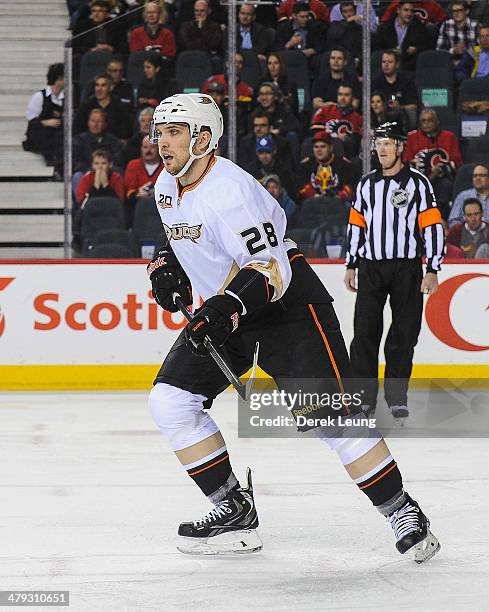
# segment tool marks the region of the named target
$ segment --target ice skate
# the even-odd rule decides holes
[[[397,405],[395,406],[390,406],[389,408],[394,418],[395,425],[399,427],[403,427],[405,421],[409,416],[409,411],[406,405]]]
[[[416,501],[406,494],[406,501],[400,508],[387,517],[394,531],[397,540],[396,547],[402,555],[409,551],[414,554],[414,561],[417,563],[422,563],[433,557],[441,548],[439,541],[431,532],[429,528],[430,524],[429,519],[424,515]]]
[[[247,487],[234,489],[206,515],[199,520],[181,523],[178,530],[179,540],[177,548],[181,553],[204,555],[235,554],[242,554],[256,552],[262,549],[262,542],[256,531],[259,523],[254,501],[251,474],[252,469],[248,468],[246,473]]]

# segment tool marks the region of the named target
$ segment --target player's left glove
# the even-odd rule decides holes
[[[239,324],[239,318],[242,311],[242,306],[240,302],[231,296],[226,294],[214,296],[205,301],[202,307],[196,311],[194,318],[188,323],[185,329],[185,335],[187,344],[193,352],[201,356],[205,356],[208,354],[204,344],[204,337],[207,335],[215,346],[222,346],[232,332],[236,330]]]

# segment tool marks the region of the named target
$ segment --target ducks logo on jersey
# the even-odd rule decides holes
[[[167,224],[163,224],[166,236],[168,240],[177,240],[188,239],[195,243],[200,239],[201,235],[201,230],[202,224],[194,226],[190,226],[184,223],[180,223],[172,226],[168,226]]]

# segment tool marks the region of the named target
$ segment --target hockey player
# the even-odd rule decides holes
[[[190,307],[193,289],[206,300],[174,344],[159,371],[149,398],[150,413],[189,475],[215,507],[205,516],[192,522],[183,522],[178,529],[180,552],[207,554],[258,551],[263,545],[256,531],[258,521],[249,469],[246,487],[241,487],[232,469],[224,438],[208,411],[214,398],[229,385],[225,377],[207,353],[203,341],[206,336],[224,350],[235,372],[241,375],[250,367],[256,340],[260,342],[260,366],[285,388],[291,378],[305,378],[334,383],[336,391],[343,391],[343,378],[349,376],[349,360],[330,295],[292,242],[284,240],[286,223],[284,211],[258,182],[232,162],[214,155],[222,130],[222,115],[210,96],[203,94],[178,94],[162,101],[153,114],[152,138],[157,143],[165,167],[155,186],[156,201],[171,248],[158,254],[148,267],[155,300],[165,309],[176,312],[173,295],[176,291]],[[429,522],[417,504],[403,489],[401,474],[384,441],[374,433],[364,438],[348,437],[348,432],[317,436],[335,450],[351,478],[392,525],[401,554],[413,549],[418,563],[435,555],[440,545],[429,529]]]

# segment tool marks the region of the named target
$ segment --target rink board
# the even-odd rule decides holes
[[[185,324],[183,316],[162,311],[152,299],[144,264],[141,260],[121,261],[4,261],[0,263],[0,390],[46,389],[148,389],[168,350]],[[445,264],[439,276],[440,291],[425,300],[422,330],[415,353],[414,378],[421,379],[436,377],[489,378],[489,260],[479,262]],[[348,346],[353,333],[354,294],[347,292],[343,285],[344,267],[340,262],[314,262],[314,268],[335,299],[335,307]],[[386,307],[384,328],[388,329],[390,314]]]

